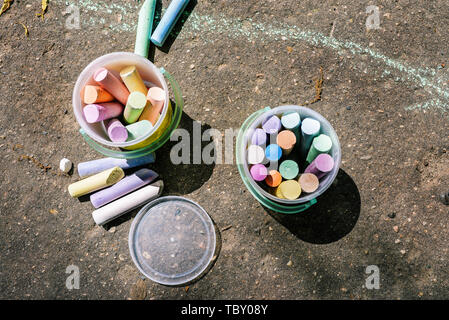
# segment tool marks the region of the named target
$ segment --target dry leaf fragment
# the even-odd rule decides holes
[[[289,54],[290,53],[293,51],[293,48],[289,46],[287,46],[287,50]]]
[[[46,13],[48,6],[48,0],[42,0],[42,9],[41,13],[36,13],[36,15],[41,17],[42,20],[44,20],[44,14]]]
[[[54,215],[58,214],[58,211],[55,209],[50,209],[49,212]]]
[[[0,16],[9,9],[13,0],[4,0],[3,3],[3,4],[0,10]]]
[[[24,29],[26,37],[30,36],[29,35],[29,31],[27,27],[27,26],[20,22],[17,22],[22,25]]]

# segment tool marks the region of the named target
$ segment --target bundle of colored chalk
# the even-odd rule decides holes
[[[103,225],[124,214],[158,197],[161,193],[163,189],[163,184],[162,180],[152,183],[159,175],[155,172],[146,168],[141,169],[132,174],[125,177],[123,169],[127,169],[134,168],[148,164],[153,163],[155,159],[154,154],[150,155],[128,160],[124,159],[106,158],[82,163],[78,163],[78,172],[82,180],[69,185],[68,190],[71,196],[76,198],[85,195],[90,194],[90,200],[92,204],[96,209],[92,214],[94,221],[99,225]]]
[[[158,120],[162,111],[165,102],[166,92],[162,89],[156,86],[147,88],[136,66],[127,66],[120,71],[119,76],[112,70],[105,68],[98,69],[92,76],[94,85],[89,84],[84,87],[81,93],[84,104],[83,113],[85,118],[88,123],[95,123],[104,121],[108,136],[112,142],[119,142],[132,141],[147,134],[151,131]]]
[[[274,114],[265,120],[260,128],[255,129],[250,138],[250,144],[247,150],[247,160],[252,178],[263,188],[278,198],[292,200],[298,199],[304,193],[313,193],[319,188],[320,180],[334,168],[334,160],[330,154],[332,149],[332,141],[330,137],[321,133],[321,123],[313,118],[305,118],[302,122],[298,112],[289,112],[279,117]]]

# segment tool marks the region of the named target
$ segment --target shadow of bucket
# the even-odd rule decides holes
[[[141,157],[154,152],[168,141],[172,133],[177,127],[182,116],[183,100],[181,91],[175,79],[163,68],[158,68],[147,59],[134,53],[124,52],[115,52],[99,57],[92,62],[83,70],[78,78],[74,88],[72,100],[73,110],[77,121],[81,127],[80,132],[88,144],[94,149],[104,155],[109,157],[125,159],[129,159]],[[104,67],[117,75],[125,66],[135,65],[146,84],[160,87],[164,90],[166,94],[164,106],[160,117],[154,127],[145,134],[138,138],[130,141],[122,142],[112,142],[109,138],[105,126],[103,122],[95,123],[88,123],[83,114],[83,108],[85,105],[81,98],[83,88],[87,85],[95,83],[92,77],[95,71],[100,67]],[[175,105],[173,108],[170,101],[168,88],[165,78],[169,80],[175,99]]]
[[[265,207],[279,213],[290,214],[298,213],[308,209],[317,202],[316,198],[325,192],[331,185],[338,173],[341,162],[341,149],[337,134],[329,122],[319,113],[309,108],[300,106],[290,105],[284,105],[272,109],[268,107],[258,111],[249,116],[245,121],[242,126],[237,137],[236,148],[236,160],[239,173],[245,185],[252,195],[257,200]],[[333,144],[330,153],[334,160],[334,168],[320,182],[319,188],[315,192],[299,198],[295,200],[282,199],[278,198],[266,191],[254,181],[250,174],[247,159],[247,149],[250,144],[250,139],[255,129],[261,127],[264,120],[273,115],[280,117],[285,113],[298,112],[302,120],[306,118],[312,118],[321,122],[321,129],[320,133],[328,135],[331,139]]]

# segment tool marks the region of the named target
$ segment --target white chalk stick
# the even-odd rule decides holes
[[[160,180],[150,185],[136,191],[110,203],[92,212],[92,216],[94,220],[97,225],[103,225],[142,205],[147,203],[152,200],[160,196],[162,192],[163,188],[163,182],[164,181]]]

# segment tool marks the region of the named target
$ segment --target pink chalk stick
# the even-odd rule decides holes
[[[100,68],[94,73],[93,77],[96,82],[118,100],[121,104],[126,105],[129,94],[130,94],[124,83],[115,75],[105,68]]]
[[[255,164],[257,165],[253,165],[250,170],[251,175],[255,181],[264,181],[268,174],[268,170],[267,169],[264,165],[260,164]]]
[[[334,161],[332,157],[328,154],[320,154],[314,159],[310,165],[306,168],[305,173],[311,173],[316,175],[319,180],[323,177],[333,169],[334,165]]]
[[[97,104],[89,104],[84,107],[83,111],[85,118],[88,123],[94,123],[113,118],[117,117],[121,115],[123,111],[123,107],[120,103],[114,102],[109,103]]]
[[[113,142],[125,142],[128,138],[128,132],[125,126],[117,119],[112,119],[108,122],[107,126],[107,129],[109,137]]]

